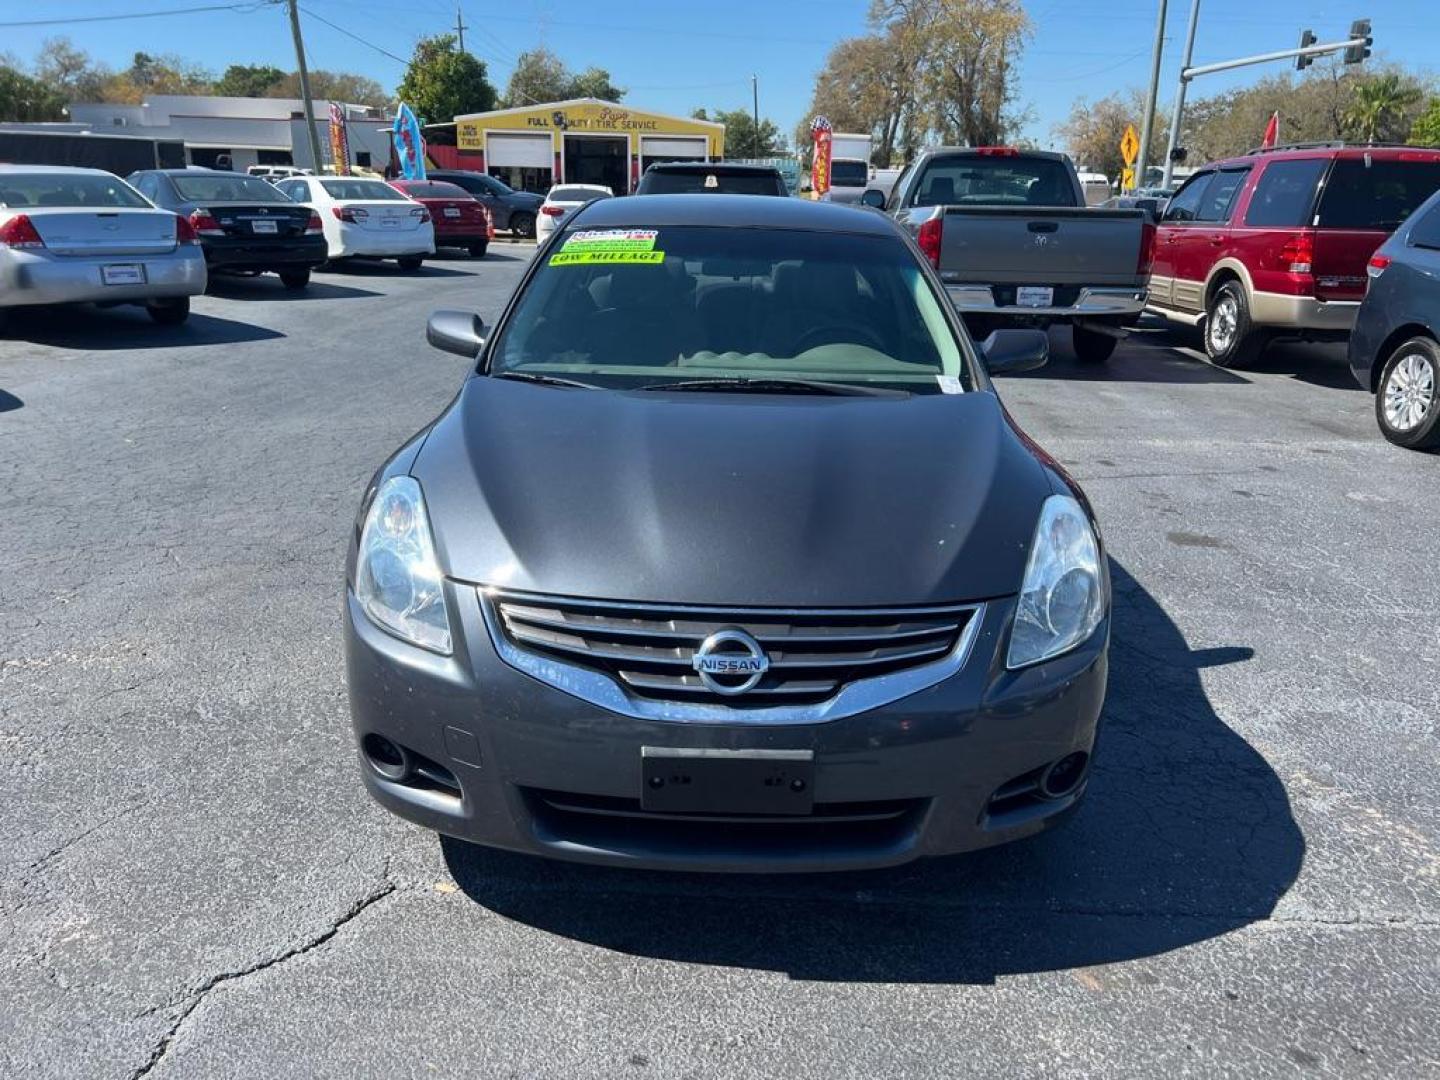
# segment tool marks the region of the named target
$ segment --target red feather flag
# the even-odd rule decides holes
[[[1262,148],[1269,148],[1273,147],[1277,144],[1279,135],[1279,114],[1277,109],[1272,115],[1265,129],[1261,145]]]

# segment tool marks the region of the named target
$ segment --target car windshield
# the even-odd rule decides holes
[[[69,207],[143,208],[151,205],[118,177],[106,174],[68,173],[0,173],[0,205],[7,207]]]
[[[400,201],[408,201],[407,197],[381,181],[371,180],[327,179],[320,180],[321,186],[330,197],[337,200]]]
[[[401,189],[404,193],[414,198],[429,198],[472,199],[471,195],[463,189],[452,183],[436,181],[406,183]]]
[[[848,187],[864,187],[868,180],[868,168],[864,162],[856,160],[834,160],[831,167],[831,186]]]
[[[969,386],[960,343],[935,291],[910,249],[897,238],[773,229],[662,227],[627,229],[570,230],[532,276],[492,348],[489,372],[560,376],[603,387],[627,388],[701,379],[803,380],[900,389],[918,393],[957,392]]]
[[[206,202],[285,202],[290,201],[272,185],[259,178],[237,175],[186,175],[173,177],[174,184],[181,197],[189,201]]]
[[[724,171],[668,171],[658,170],[644,179],[646,194],[675,194],[696,193],[719,194],[773,195],[784,188],[777,174],[755,173],[728,173]]]
[[[573,186],[567,187],[556,187],[551,190],[548,196],[550,202],[571,202],[582,203],[609,196],[608,192],[593,188]]]
[[[916,206],[977,204],[994,205],[1076,206],[1076,197],[1069,173],[1063,162],[1054,159],[997,155],[967,154],[933,160],[919,181],[914,202]]]

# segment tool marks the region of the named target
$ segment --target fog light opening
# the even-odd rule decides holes
[[[1049,765],[1042,774],[1039,783],[1040,792],[1047,799],[1061,799],[1073,793],[1081,784],[1086,774],[1089,755],[1081,750],[1067,755]]]
[[[371,733],[365,736],[362,741],[362,749],[371,767],[383,778],[396,782],[404,782],[409,776],[413,767],[412,757],[405,748],[380,735]]]

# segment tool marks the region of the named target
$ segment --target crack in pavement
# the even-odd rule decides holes
[[[65,840],[31,862],[27,868],[27,873],[31,874],[42,869],[45,865],[73,846],[125,816],[136,811],[146,804],[142,800],[125,807],[72,837]]]
[[[342,928],[379,902],[399,892],[399,886],[388,878],[388,865],[383,883],[359,899],[339,916],[323,931],[304,943],[235,971],[222,972],[211,977],[184,997],[178,1016],[154,1047],[148,1059],[130,1074],[129,1080],[143,1080],[162,1062],[177,1039],[185,1022],[201,1005],[212,990],[225,983],[235,981],[274,967],[318,949],[335,937]],[[146,1012],[153,1012],[176,1003],[172,1001]]]

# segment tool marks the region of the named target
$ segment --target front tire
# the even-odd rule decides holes
[[[1118,338],[1075,324],[1072,328],[1072,345],[1077,358],[1080,362],[1088,364],[1097,364],[1106,362],[1113,353],[1119,342]]]
[[[287,290],[300,290],[306,288],[309,284],[311,273],[309,269],[280,271],[279,277],[282,284]]]
[[[407,272],[412,272],[420,269],[424,261],[422,256],[407,256],[396,259],[400,269]]]
[[[1215,366],[1226,369],[1243,368],[1255,363],[1269,341],[1266,332],[1253,326],[1243,286],[1232,280],[1221,286],[1210,299],[1203,334],[1206,354]]]
[[[154,322],[161,325],[178,325],[183,323],[187,320],[190,313],[190,301],[188,297],[183,297],[175,299],[153,302],[147,305],[147,311]]]
[[[514,214],[510,221],[512,232],[518,237],[524,239],[534,239],[536,235],[535,228],[536,220],[535,215],[525,212]]]
[[[1395,444],[1411,450],[1429,450],[1440,446],[1440,348],[1432,338],[1416,337],[1405,342],[1390,355],[1382,371],[1376,394],[1377,421],[1384,438]]]

